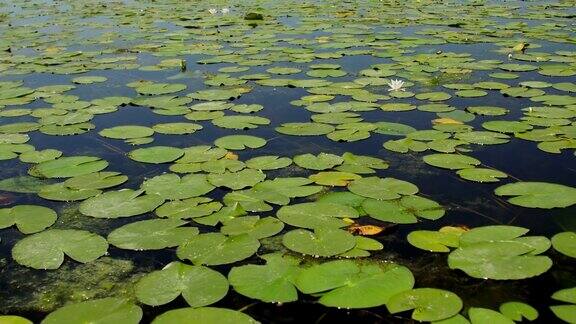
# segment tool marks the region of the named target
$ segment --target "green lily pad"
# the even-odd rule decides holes
[[[53,149],[46,149],[39,151],[29,151],[21,153],[19,156],[20,161],[28,163],[40,163],[57,159],[62,155],[61,151]]]
[[[495,189],[495,194],[499,196],[514,196],[507,200],[512,204],[532,208],[541,208],[546,209],[567,207],[576,204],[576,188],[574,188],[558,184],[539,182],[518,182],[501,186]]]
[[[117,126],[110,128],[104,129],[98,133],[101,136],[114,139],[130,139],[148,137],[154,134],[154,130],[151,128],[143,126],[129,125],[125,126]]]
[[[572,232],[563,232],[555,235],[551,238],[552,245],[554,249],[563,254],[572,258],[576,258],[576,233]]]
[[[250,298],[261,300],[265,302],[274,302],[278,303],[296,301],[298,296],[294,283],[300,271],[298,259],[280,254],[279,252],[272,254],[267,254],[260,257],[267,261],[265,265],[245,265],[232,268],[228,276],[230,283],[237,292]]]
[[[247,187],[251,187],[258,183],[263,181],[267,177],[264,173],[258,170],[250,169],[246,169],[236,172],[227,172],[220,174],[209,174],[207,177],[208,182],[213,185],[217,187],[225,187],[229,188],[233,190],[237,190],[242,189]]]
[[[217,139],[214,143],[218,147],[227,149],[236,150],[242,150],[248,148],[253,148],[253,149],[261,147],[266,144],[266,140],[259,137],[246,135],[232,135],[228,136],[225,136]]]
[[[140,221],[128,224],[116,229],[109,234],[107,239],[109,243],[119,248],[133,250],[159,250],[164,248],[177,246],[185,242],[199,233],[198,229],[194,227],[181,227],[188,223],[179,219],[154,219]]]
[[[183,308],[170,310],[156,317],[153,322],[155,324],[176,324],[180,323],[195,324],[258,324],[258,322],[249,316],[241,312],[229,309],[210,307],[202,307],[200,308]]]
[[[459,269],[476,278],[487,278],[499,280],[522,279],[539,275],[547,271],[552,266],[552,262],[547,256],[532,255],[534,248],[530,245],[526,244],[519,240],[513,240],[511,241],[487,241],[479,242],[461,247],[453,251],[448,258],[448,263],[451,269]]]
[[[500,305],[499,310],[505,316],[514,321],[521,322],[524,318],[530,321],[534,321],[539,317],[539,313],[535,308],[523,302],[511,301],[512,302],[507,302]]]
[[[576,323],[576,287],[564,289],[557,291],[552,295],[552,299],[569,303],[572,303],[567,305],[560,305],[550,306],[550,308],[555,315],[559,318],[569,323]]]
[[[201,125],[193,123],[176,122],[172,123],[167,123],[157,124],[152,127],[153,131],[161,134],[176,135],[192,134],[199,130],[204,129]]]
[[[286,157],[272,156],[260,156],[253,158],[246,161],[247,167],[258,170],[271,170],[280,169],[288,166],[292,164],[292,160]]]
[[[184,150],[180,148],[165,146],[152,146],[154,147],[143,148],[134,150],[128,153],[128,157],[133,160],[140,162],[147,163],[158,164],[171,162],[179,158],[184,154]]]
[[[96,299],[64,306],[49,314],[42,322],[44,324],[63,324],[86,323],[102,324],[107,323],[117,323],[136,324],[140,322],[143,314],[141,308],[131,303],[127,300],[122,298],[111,298]]]
[[[202,197],[196,197],[178,201],[170,201],[165,203],[156,209],[155,213],[160,217],[184,219],[207,216],[219,210],[222,206],[221,202],[211,201],[213,199]]]
[[[324,135],[332,132],[335,130],[334,126],[326,124],[316,123],[285,123],[280,126],[275,128],[276,131],[282,134],[298,136],[305,136]]]
[[[335,171],[330,172],[320,172],[309,176],[309,179],[313,181],[317,184],[327,186],[347,186],[349,182],[360,178],[362,177],[354,173]]]
[[[414,282],[414,278],[412,274],[407,268],[392,264],[381,265],[377,264],[359,264],[350,260],[337,260],[315,265],[300,272],[296,282],[298,289],[305,293],[310,294],[322,293],[319,302],[325,306],[345,308],[364,308],[380,306],[388,303],[391,297],[398,293],[412,289]]]
[[[221,228],[221,233],[227,235],[237,235],[246,234],[257,239],[259,239],[273,236],[279,233],[284,227],[284,223],[273,217],[266,217],[261,219],[259,216],[245,216],[243,217],[238,217],[223,221],[223,225]]]
[[[412,318],[417,321],[438,321],[446,319],[459,313],[463,306],[462,301],[457,295],[449,291],[431,288],[419,288],[401,292],[391,297],[386,305],[390,313],[394,314],[413,309]]]
[[[196,265],[217,265],[233,263],[247,258],[253,255],[261,245],[258,240],[246,234],[234,236],[226,236],[220,233],[205,233],[193,237],[178,247],[177,254],[180,259],[185,259],[189,260]]]
[[[322,228],[316,228],[314,232],[302,229],[298,229],[290,231],[284,234],[282,242],[289,249],[296,252],[313,256],[328,257],[343,253],[351,249],[356,245],[356,241],[352,235],[346,231],[338,229]]]
[[[72,157],[64,157],[40,163],[31,168],[30,173],[34,175],[38,175],[42,177],[51,178],[65,178],[78,176],[100,171],[108,166],[108,162],[104,161],[97,157],[85,156],[74,156]]]
[[[270,122],[270,120],[266,118],[255,116],[233,115],[235,116],[225,116],[213,119],[212,122],[215,125],[223,128],[240,130],[245,129],[251,129],[256,128],[261,125],[268,125]]]
[[[42,231],[54,224],[57,218],[57,214],[51,209],[43,206],[27,205],[20,205],[10,208],[4,208],[0,209],[0,228],[7,228],[16,225],[19,231],[25,234],[30,234]]]
[[[450,247],[455,248],[459,247],[459,239],[463,232],[457,228],[444,228],[438,231],[420,230],[413,231],[408,234],[407,239],[410,244],[420,249],[435,252],[450,252]]]
[[[371,198],[379,200],[390,200],[399,198],[403,195],[412,195],[418,193],[418,187],[411,183],[393,178],[366,177],[366,178],[357,179],[350,183],[348,187],[349,191],[363,197]]]
[[[125,189],[117,191],[109,191],[97,196],[88,199],[80,204],[79,210],[82,214],[98,218],[113,218],[128,217],[138,215],[152,211],[163,203],[164,199],[160,196],[155,194],[143,195],[143,190],[137,191],[129,189]]]
[[[68,187],[72,189],[82,190],[97,189],[103,189],[112,187],[117,186],[127,181],[128,177],[117,172],[96,172],[69,178],[63,183]]]
[[[100,236],[86,231],[67,229],[68,230],[52,229],[37,233],[26,237],[15,244],[12,250],[12,256],[17,263],[29,267],[37,269],[57,269],[64,261],[65,254],[74,260],[83,263],[91,262],[105,254],[108,248],[108,244],[104,238]]]
[[[424,162],[428,164],[436,167],[449,169],[454,170],[464,169],[468,168],[472,168],[482,163],[479,160],[465,155],[455,154],[431,154],[423,157]]]
[[[290,225],[299,227],[312,229],[319,228],[337,228],[349,225],[341,218],[356,218],[359,216],[357,211],[351,207],[334,203],[311,202],[285,206],[284,206],[278,210],[277,217],[282,221]]]
[[[468,314],[472,323],[475,324],[487,323],[508,324],[512,324],[515,322],[510,319],[499,312],[492,310],[484,308],[471,307],[468,311]]]
[[[433,220],[441,218],[445,213],[444,209],[439,204],[432,200],[417,196],[412,195],[403,197],[399,200],[385,200],[367,199],[362,203],[362,207],[364,210],[370,217],[383,221],[402,224],[416,223],[418,221],[418,217]]]
[[[141,188],[143,190],[149,195],[157,195],[166,200],[180,200],[193,197],[201,196],[212,191],[215,187],[209,183],[205,175],[197,174],[192,174],[181,177],[175,174],[167,173],[148,179],[142,183]]]
[[[497,170],[484,168],[464,168],[466,169],[461,169],[456,172],[461,178],[472,181],[479,182],[496,182],[500,181],[500,179],[509,177],[507,174]]]
[[[203,266],[191,266],[177,261],[170,263],[160,270],[152,272],[146,275],[139,280],[135,287],[135,294],[139,301],[147,305],[156,306],[167,304],[181,295],[191,307],[200,307],[212,304],[222,299],[228,293],[228,282],[226,278],[218,272]]]
[[[325,153],[319,153],[316,157],[312,154],[308,153],[306,154],[294,156],[293,160],[295,164],[303,168],[315,170],[323,170],[333,168],[334,166],[342,164],[344,160],[342,157],[333,154]]]

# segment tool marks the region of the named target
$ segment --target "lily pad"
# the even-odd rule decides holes
[[[147,163],[158,164],[171,162],[179,158],[184,154],[184,150],[180,148],[165,146],[156,146],[152,147],[144,148],[134,150],[128,153],[128,157],[135,161]]]
[[[551,238],[552,245],[554,249],[563,254],[572,258],[576,258],[576,233],[572,232],[563,232],[555,235]]]
[[[205,307],[199,308],[181,308],[168,311],[160,315],[154,319],[153,324],[176,324],[180,323],[197,324],[256,324],[260,323],[256,321],[249,316],[241,312],[225,308]]]
[[[319,228],[337,228],[346,226],[349,224],[342,219],[345,218],[357,218],[359,215],[357,211],[351,207],[334,203],[311,202],[285,206],[284,206],[278,210],[277,217],[282,221],[290,225],[299,227],[312,229]]]
[[[388,200],[400,198],[403,195],[412,195],[418,193],[418,188],[412,183],[392,178],[367,177],[355,180],[349,184],[348,188],[351,192],[364,197],[380,200]]]
[[[16,225],[19,231],[25,234],[30,234],[42,231],[54,224],[57,218],[57,214],[51,209],[43,206],[27,205],[20,205],[10,208],[4,208],[0,209],[0,228],[7,228]]]
[[[104,238],[100,236],[86,231],[69,229],[65,230],[56,229],[52,229],[37,233],[26,237],[15,244],[12,250],[12,256],[17,263],[29,267],[37,269],[57,269],[64,261],[65,254],[74,260],[83,263],[91,262],[105,254],[108,248],[108,244]]]
[[[109,243],[119,248],[139,251],[144,250],[159,250],[164,248],[177,246],[185,242],[199,233],[198,229],[194,227],[181,227],[188,222],[177,219],[154,219],[140,221],[128,224],[116,229],[109,234],[107,239]]]
[[[462,301],[456,294],[445,290],[430,288],[419,288],[401,292],[391,297],[386,305],[390,313],[393,314],[413,309],[412,318],[417,321],[438,321],[446,319],[459,313],[463,306]]]
[[[518,182],[501,186],[495,189],[495,194],[499,196],[514,196],[507,200],[512,204],[532,208],[541,208],[546,209],[567,207],[576,204],[576,188],[574,188],[558,184],[539,182]]]
[[[381,265],[377,264],[359,264],[350,260],[337,260],[316,265],[301,271],[296,282],[298,289],[305,293],[310,294],[322,293],[319,302],[325,306],[345,308],[364,308],[380,306],[388,303],[391,297],[398,293],[412,289],[414,282],[414,278],[412,274],[407,268],[392,264]]]
[[[212,304],[222,299],[228,293],[228,282],[224,276],[218,272],[203,266],[192,266],[176,261],[168,264],[163,269],[149,273],[139,280],[135,287],[136,296],[139,301],[147,305],[156,306],[167,304],[182,295],[188,304],[192,307],[200,307]]]
[[[196,265],[217,265],[233,263],[247,258],[253,255],[261,245],[258,240],[246,234],[234,236],[226,236],[220,233],[206,233],[195,236],[178,247],[177,254],[180,259],[185,259],[189,260]]]
[[[163,203],[164,199],[160,196],[155,194],[143,195],[143,191],[136,191],[129,189],[125,189],[117,191],[109,191],[95,197],[90,198],[81,203],[79,209],[82,214],[98,218],[113,218],[128,217],[138,215],[152,211]]]
[[[30,171],[33,175],[37,175],[48,178],[65,178],[78,176],[100,171],[108,166],[108,162],[104,161],[97,157],[85,156],[75,156],[71,157],[64,157],[40,163],[33,167]]]
[[[221,148],[236,150],[242,150],[248,148],[258,148],[263,146],[266,144],[266,140],[259,137],[246,135],[231,135],[229,136],[225,136],[217,139],[214,143],[217,146]]]
[[[299,166],[303,168],[315,170],[322,170],[329,169],[335,166],[343,163],[344,159],[341,157],[333,154],[325,153],[321,153],[316,156],[312,155],[314,154],[306,153],[308,154],[298,155],[293,158],[294,163]]]
[[[131,303],[127,300],[122,298],[112,298],[107,298],[92,300],[64,306],[49,314],[42,322],[44,324],[63,324],[86,323],[102,324],[107,323],[117,323],[136,324],[140,322],[143,314],[141,308]]]
[[[343,253],[353,248],[356,243],[355,237],[346,231],[338,229],[322,228],[316,228],[314,232],[302,229],[293,230],[284,234],[282,242],[289,249],[296,252],[313,256],[328,257]]]
[[[228,276],[230,283],[237,292],[250,298],[261,300],[265,302],[274,302],[279,303],[295,301],[299,298],[294,283],[300,271],[298,259],[277,253],[263,255],[262,258],[267,261],[265,265],[245,265],[232,268]]]

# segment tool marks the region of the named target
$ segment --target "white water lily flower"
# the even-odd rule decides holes
[[[228,8],[222,8],[221,11],[222,14],[225,15],[229,13],[230,11],[230,9]]]
[[[404,91],[403,87],[405,84],[405,82],[401,80],[396,80],[394,79],[387,83],[387,84],[389,87],[388,91]]]
[[[215,8],[212,8],[208,9],[208,12],[212,15],[213,15],[217,14],[218,10]]]

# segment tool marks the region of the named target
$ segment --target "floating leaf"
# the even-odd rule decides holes
[[[471,307],[468,311],[469,316],[472,324],[479,323],[477,324],[484,323],[512,324],[515,322],[513,321],[502,314],[496,311],[484,308]]]
[[[152,211],[163,203],[164,199],[160,196],[155,194],[147,195],[142,195],[144,191],[136,191],[129,189],[124,189],[117,191],[109,191],[85,201],[81,203],[79,209],[82,214],[98,218],[117,218],[134,216]]]
[[[319,173],[309,176],[309,179],[313,181],[317,184],[328,186],[346,186],[352,181],[362,177],[354,173],[344,172],[319,172]]]
[[[496,182],[500,181],[499,179],[507,177],[507,174],[497,170],[484,168],[464,168],[466,169],[461,169],[456,172],[461,178],[472,181],[481,182]]]
[[[260,323],[256,321],[249,316],[241,312],[229,309],[210,307],[203,307],[199,308],[183,308],[170,310],[156,317],[153,322],[155,324],[175,324],[179,323],[200,324],[256,324]]]
[[[158,164],[171,162],[179,158],[184,154],[184,150],[179,148],[174,147],[162,146],[155,146],[153,147],[143,148],[134,150],[128,153],[128,157],[136,161],[140,162]]]
[[[259,137],[252,136],[246,135],[231,135],[229,136],[225,136],[217,139],[214,143],[217,146],[221,148],[237,150],[242,150],[246,148],[258,148],[264,146],[267,141]]]
[[[175,174],[168,173],[156,176],[143,182],[141,188],[149,195],[157,195],[166,200],[179,200],[203,195],[213,190],[214,186],[209,183],[205,175],[195,174],[187,175],[182,178]]]
[[[511,301],[512,302],[507,302],[500,305],[499,310],[505,316],[514,321],[521,322],[524,318],[530,321],[534,321],[538,318],[539,314],[537,310],[531,306],[523,302]]]
[[[472,168],[482,162],[474,158],[468,156],[457,154],[431,154],[423,157],[423,159],[427,164],[441,168],[444,168],[454,170]]]
[[[554,249],[563,254],[572,258],[576,258],[576,233],[572,232],[563,232],[555,235],[551,238],[552,245]]]
[[[284,206],[278,210],[277,217],[282,221],[290,225],[300,227],[313,229],[318,228],[337,228],[345,226],[349,224],[342,219],[345,218],[356,218],[359,216],[357,211],[351,207],[334,203],[318,202],[313,202],[309,203],[304,203],[286,206]]]
[[[412,245],[420,249],[435,252],[450,252],[450,247],[455,248],[459,246],[459,240],[464,230],[454,227],[444,227],[437,231],[419,230],[410,232],[407,237],[408,242]]]
[[[146,275],[139,280],[135,287],[136,296],[139,301],[147,305],[156,306],[167,304],[182,295],[188,304],[192,307],[200,307],[212,304],[222,299],[228,293],[228,282],[224,276],[218,272],[203,266],[192,266],[176,261],[168,264],[161,270],[152,272]]]
[[[211,174],[207,176],[207,180],[213,185],[217,187],[226,187],[235,190],[253,186],[258,183],[262,181],[267,177],[262,171],[250,169],[246,169],[241,171],[235,172],[227,172],[220,174]]]
[[[229,237],[219,233],[206,233],[195,236],[177,248],[177,254],[180,259],[187,259],[196,265],[216,265],[233,263],[247,258],[254,254],[260,246],[258,240],[246,234]]]
[[[110,128],[104,129],[98,133],[104,137],[116,139],[130,139],[148,137],[154,134],[154,130],[151,128],[143,126],[129,125],[124,126],[117,126]]]
[[[390,313],[393,314],[414,309],[412,313],[412,318],[417,321],[437,321],[449,318],[459,313],[462,308],[462,301],[457,295],[449,291],[431,288],[419,288],[401,292],[391,297],[386,305]]]
[[[4,208],[0,209],[0,228],[7,228],[16,225],[19,231],[25,234],[30,234],[42,231],[54,224],[57,218],[57,214],[51,209],[43,206],[27,205],[20,205],[10,208]]]
[[[276,253],[263,255],[262,258],[267,261],[265,265],[246,265],[232,268],[228,276],[230,283],[238,293],[251,298],[261,300],[265,302],[274,302],[278,303],[296,301],[298,298],[297,290],[294,286],[294,282],[300,271],[298,259]]]
[[[127,181],[128,177],[117,172],[96,172],[74,177],[66,180],[64,183],[67,187],[74,189],[80,190],[99,189],[103,189],[113,187],[121,184]]]
[[[51,229],[26,237],[15,244],[12,250],[12,256],[17,263],[29,267],[37,269],[57,269],[64,262],[64,253],[74,260],[83,263],[91,262],[95,260],[106,253],[108,248],[108,244],[104,238],[100,236],[86,231],[67,229],[68,230]]]
[[[97,157],[85,156],[75,156],[71,157],[64,157],[40,163],[35,166],[30,170],[31,174],[38,175],[48,178],[62,178],[73,177],[100,171],[108,166],[108,162],[104,161]]]
[[[364,210],[370,217],[383,221],[402,224],[416,223],[419,217],[431,220],[435,220],[444,216],[445,211],[439,204],[434,201],[422,197],[410,195],[402,197],[400,200],[385,200],[367,199],[362,203],[362,207]]]
[[[348,188],[351,192],[364,197],[382,200],[388,200],[400,198],[403,195],[412,195],[418,193],[418,188],[411,183],[393,178],[388,178],[368,177],[355,180],[349,184]]]
[[[127,300],[120,298],[102,298],[64,306],[49,314],[42,322],[44,324],[63,324],[86,323],[115,323],[136,324],[140,322],[143,314],[141,309]]]
[[[164,248],[177,246],[185,242],[199,233],[198,229],[194,227],[180,227],[188,222],[177,219],[154,219],[140,221],[128,224],[116,229],[109,234],[107,239],[109,243],[119,248],[134,250],[159,250]]]
[[[391,297],[398,293],[409,290],[414,286],[414,278],[412,274],[407,268],[392,264],[359,264],[349,260],[337,260],[315,265],[302,271],[298,277],[296,282],[298,289],[307,294],[323,293],[319,301],[323,305],[331,307],[352,308],[367,308],[387,304]]]
[[[302,229],[293,230],[284,234],[282,243],[288,248],[293,251],[304,254],[316,256],[327,257],[343,253],[353,248],[356,243],[354,236],[347,232],[339,229],[329,229],[320,227],[313,232]]]
[[[303,168],[315,170],[323,170],[331,168],[335,166],[343,163],[343,158],[339,156],[333,154],[325,153],[321,153],[316,156],[312,154],[308,153],[306,154],[294,156],[293,160],[295,164]]]
[[[271,170],[283,168],[288,166],[292,164],[292,160],[286,157],[272,156],[259,156],[254,158],[253,158],[246,161],[246,165],[250,168],[258,170]]]
[[[539,275],[545,272],[552,266],[552,262],[548,257],[536,255],[548,249],[549,241],[543,238],[543,248],[537,249],[537,246],[530,244],[537,242],[528,238],[519,238],[526,230],[507,226],[489,226],[468,231],[460,237],[460,247],[452,252],[448,258],[449,268],[462,270],[472,277],[478,278],[502,280],[513,279],[523,279]]]
[[[301,136],[305,136],[324,135],[332,132],[335,130],[334,126],[326,124],[316,123],[284,123],[280,127],[276,127],[276,131],[283,134],[290,135]]]
[[[539,182],[518,182],[516,183],[506,184],[495,189],[495,194],[499,196],[515,196],[507,200],[512,204],[532,208],[543,208],[545,209],[567,207],[576,204],[576,188],[574,188],[558,184]]]

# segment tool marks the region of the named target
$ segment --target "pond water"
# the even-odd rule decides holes
[[[576,322],[576,167],[576,5],[575,1],[230,1],[15,1],[0,1],[0,315],[0,323],[142,323],[409,323],[415,321],[446,323]]]

